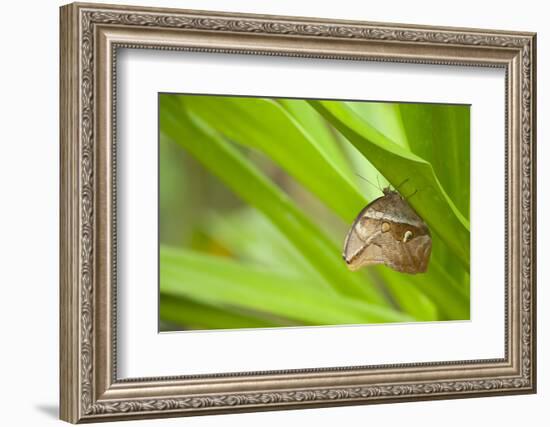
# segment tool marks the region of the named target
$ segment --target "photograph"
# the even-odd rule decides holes
[[[470,105],[358,100],[309,99],[206,94],[158,93],[159,327],[160,332],[453,321],[470,320]]]

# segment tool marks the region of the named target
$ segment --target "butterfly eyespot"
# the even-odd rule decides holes
[[[405,243],[409,241],[413,238],[413,233],[409,230],[408,230],[404,233],[403,238],[403,243]]]
[[[388,232],[390,229],[390,224],[386,222],[383,222],[381,228],[383,233],[384,232]]]

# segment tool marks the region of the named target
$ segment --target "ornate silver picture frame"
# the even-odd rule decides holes
[[[60,120],[61,151],[60,322],[60,418],[71,423],[239,412],[486,396],[490,395],[532,393],[536,392],[536,194],[535,147],[536,37],[533,33],[344,21],[76,3],[61,7]],[[119,48],[165,50],[349,60],[501,68],[505,73],[505,142],[505,231],[505,327],[504,358],[494,359],[321,368],[166,377],[121,379],[117,377],[116,282],[117,255],[116,224],[116,61]]]

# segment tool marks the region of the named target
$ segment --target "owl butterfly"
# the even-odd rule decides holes
[[[344,245],[343,257],[349,269],[354,271],[364,266],[383,264],[397,271],[412,274],[422,273],[426,271],[428,266],[432,244],[430,232],[426,224],[399,193],[387,187],[383,189],[384,195],[370,203],[359,213],[347,235]]]

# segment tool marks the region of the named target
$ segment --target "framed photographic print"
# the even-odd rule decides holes
[[[61,418],[72,423],[84,422],[527,393],[536,391],[535,286],[536,269],[535,96],[536,47],[534,33],[420,26],[73,3],[61,8],[61,352]]]

